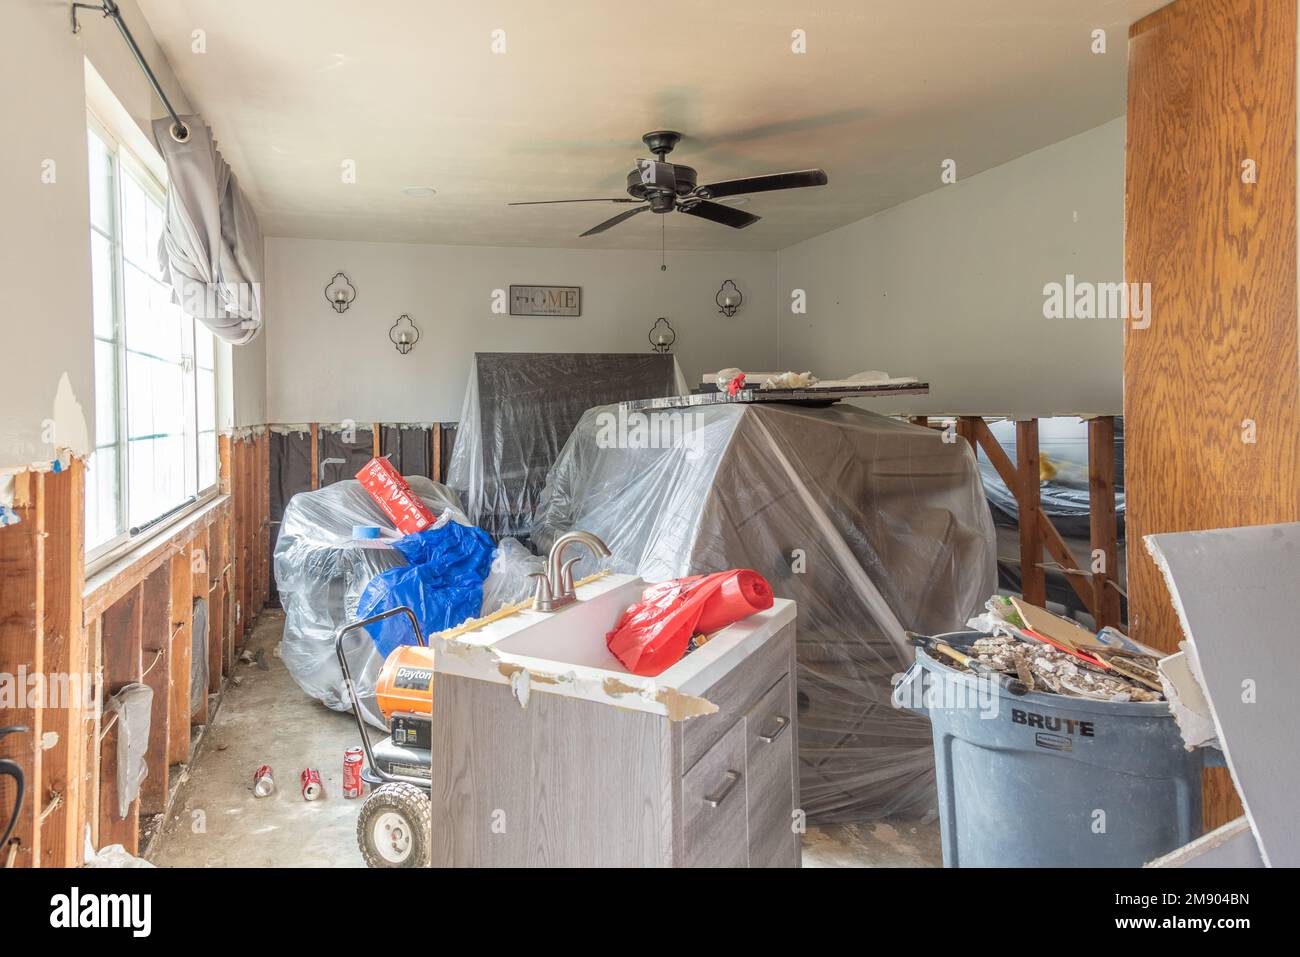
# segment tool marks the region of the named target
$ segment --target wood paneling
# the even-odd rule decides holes
[[[1134,24],[1130,31],[1127,123],[1125,272],[1127,283],[1151,283],[1151,312],[1147,328],[1126,327],[1124,385],[1130,620],[1133,636],[1159,649],[1174,650],[1181,634],[1167,591],[1140,540],[1153,533],[1300,520],[1300,370],[1298,362],[1296,278],[1296,0],[1179,0]],[[1227,775],[1219,774],[1206,791],[1206,824],[1220,824],[1241,813]],[[1250,162],[1257,182],[1242,176]]]

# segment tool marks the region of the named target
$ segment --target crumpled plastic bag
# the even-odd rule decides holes
[[[632,673],[643,676],[657,676],[681,659],[694,635],[712,633],[773,605],[773,595],[769,583],[755,571],[740,569],[667,581],[650,586],[643,592],[642,601],[627,609],[606,639],[609,650]]]
[[[482,615],[491,614],[505,605],[520,602],[531,596],[533,589],[533,583],[529,575],[544,572],[545,559],[532,553],[515,538],[507,537],[500,541],[487,578],[483,586]]]
[[[480,613],[483,597],[483,587],[491,568],[495,547],[486,532],[476,527],[451,522],[398,539],[391,546],[410,564],[382,572],[371,579],[362,593],[357,606],[357,618],[362,619],[401,606],[410,607],[425,636],[453,627]],[[395,616],[367,628],[378,654],[385,657],[400,645],[418,643],[405,616]]]
[[[86,868],[153,868],[157,866],[144,859],[131,855],[122,844],[107,845],[96,852],[91,842],[91,830],[88,824],[84,831],[83,863]]]
[[[107,701],[107,710],[118,713],[117,732],[117,778],[119,819],[125,819],[131,804],[139,794],[140,788],[148,773],[146,757],[150,732],[153,689],[142,683],[128,683]]]

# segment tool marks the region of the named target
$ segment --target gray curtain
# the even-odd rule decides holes
[[[262,323],[263,239],[257,218],[199,115],[181,117],[191,132],[185,142],[177,142],[170,133],[171,118],[153,120],[154,136],[168,170],[167,222],[158,252],[164,281],[172,286],[174,299],[185,312],[207,325],[217,336],[236,345],[247,343],[259,333]]]

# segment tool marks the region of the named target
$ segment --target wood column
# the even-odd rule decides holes
[[[1125,279],[1130,284],[1150,283],[1150,313],[1145,321],[1125,324],[1124,390],[1130,627],[1135,638],[1161,649],[1173,650],[1182,636],[1167,589],[1141,541],[1152,533],[1296,521],[1300,518],[1300,369],[1297,325],[1296,0],[1178,0],[1134,24],[1130,30],[1127,117]],[[1206,786],[1206,824],[1219,825],[1241,812],[1227,774],[1218,772]],[[1249,628],[1228,640],[1250,640]]]

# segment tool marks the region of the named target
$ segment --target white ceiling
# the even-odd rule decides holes
[[[828,187],[755,195],[745,209],[763,220],[740,231],[675,213],[666,216],[666,243],[673,249],[779,249],[937,188],[942,160],[952,158],[963,178],[1123,114],[1127,26],[1164,0],[820,0],[814,5],[768,0],[583,0],[456,3],[434,0],[138,0],[188,97],[205,116],[261,217],[267,235],[449,244],[658,248],[662,218],[645,213],[597,237],[579,240],[577,234],[629,206],[595,204],[510,208],[506,201],[623,195],[625,174],[645,151],[640,134],[667,127],[687,134],[671,159],[697,168],[701,183],[821,165],[829,175]],[[433,198],[409,198],[399,189],[420,184],[437,188]],[[1106,29],[1108,53],[1091,53],[1091,31]],[[806,30],[807,53],[791,53],[791,33]],[[505,30],[506,53],[491,52],[492,30]],[[342,162],[356,161],[357,183],[342,183]],[[194,30],[206,31],[206,53],[192,52]]]

